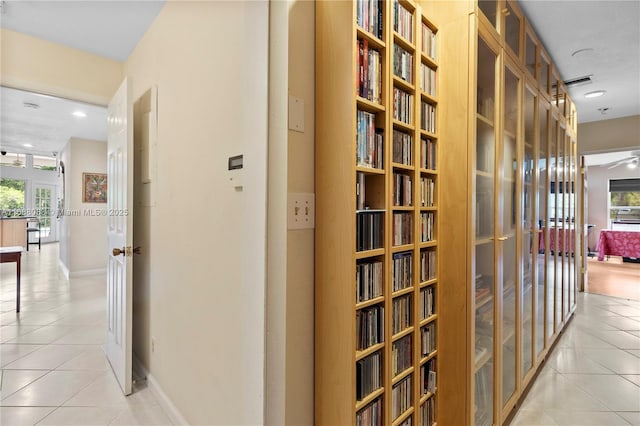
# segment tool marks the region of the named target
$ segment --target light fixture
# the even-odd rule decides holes
[[[29,143],[26,143],[22,145],[27,148],[32,148],[33,146],[33,145]]]
[[[81,118],[84,118],[88,115],[85,112],[81,111],[74,111],[72,114],[73,116]]]
[[[630,169],[636,169],[638,166],[639,159],[637,157],[627,164],[627,166]]]
[[[604,90],[595,90],[597,91],[593,91],[585,93],[585,98],[593,98],[602,96],[607,92]]]

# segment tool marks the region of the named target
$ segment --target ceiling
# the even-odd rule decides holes
[[[50,96],[32,93],[5,87],[0,87],[0,107],[2,112],[0,121],[1,135],[0,146],[3,151],[18,153],[27,153],[51,156],[55,152],[60,152],[72,137],[101,141],[107,141],[107,109],[101,106],[91,105]],[[87,117],[73,116],[73,112],[83,112]],[[28,143],[33,147],[24,147]]]
[[[578,119],[580,123],[640,114],[640,1],[521,0],[520,4],[553,59],[563,81],[591,74],[592,83],[568,88],[578,110]],[[128,56],[164,5],[164,1],[101,1],[97,0],[65,1],[1,0],[0,26],[28,34],[119,61],[125,61]],[[2,89],[2,149],[11,148],[19,152],[47,153],[60,150],[71,136],[101,140],[106,140],[106,111],[102,111],[104,118],[98,118],[100,107],[84,106],[93,112],[85,119],[80,120],[68,114],[81,104]],[[588,99],[583,94],[596,90],[606,90],[605,96]],[[22,105],[33,98],[42,107],[36,110],[28,110]],[[95,117],[96,125],[92,132],[88,127]],[[24,147],[24,142],[35,145],[30,150]],[[604,115],[597,108],[609,108]]]
[[[521,0],[519,3],[553,60],[563,81],[591,75],[592,83],[569,87],[569,93],[577,107],[579,123],[609,119],[640,114],[640,0],[615,1],[585,1]],[[595,98],[585,98],[585,93],[605,89],[605,95]],[[604,114],[598,108],[608,108]]]

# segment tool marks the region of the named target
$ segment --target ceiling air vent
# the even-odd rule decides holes
[[[27,102],[23,102],[23,106],[26,108],[29,108],[36,109],[40,108],[40,105],[36,104],[37,103]]]
[[[592,83],[592,75],[588,75],[586,76],[580,77],[564,81],[564,83],[566,87],[570,87]]]

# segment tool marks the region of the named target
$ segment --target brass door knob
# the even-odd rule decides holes
[[[115,248],[112,250],[113,256],[125,255],[125,248],[119,249],[121,248]]]

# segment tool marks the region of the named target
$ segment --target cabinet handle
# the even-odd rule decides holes
[[[505,241],[509,238],[506,236],[502,236],[504,237],[500,237],[499,236],[498,241]]]

